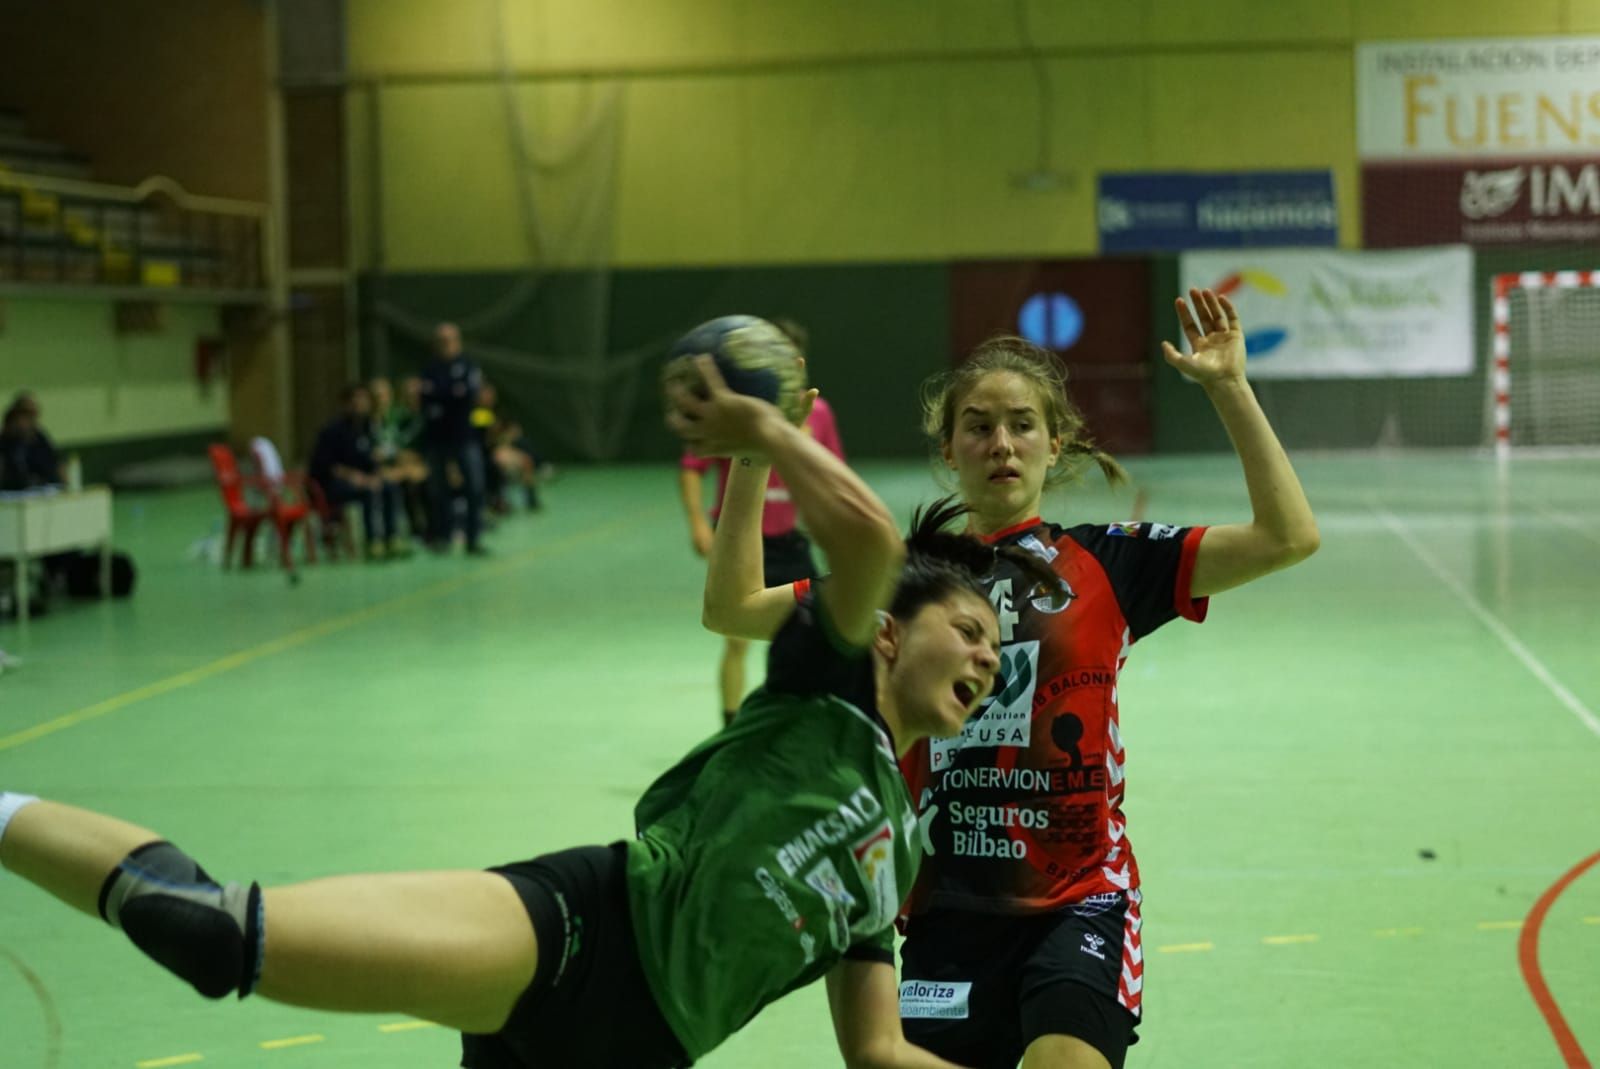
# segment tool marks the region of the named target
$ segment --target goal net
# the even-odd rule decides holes
[[[1600,271],[1566,271],[1499,274],[1493,281],[1493,359],[1489,381],[1489,428],[1497,455],[1507,456],[1513,447],[1600,447]]]

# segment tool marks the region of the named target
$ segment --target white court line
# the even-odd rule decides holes
[[[1412,551],[1467,607],[1535,677],[1593,733],[1600,738],[1600,718],[1550,672],[1536,656],[1453,575],[1446,570],[1406,528],[1401,521],[1386,509],[1375,503],[1370,505],[1375,513]]]
[[[1577,518],[1565,513],[1552,510],[1541,503],[1536,502],[1532,504],[1536,511],[1545,517],[1570,530],[1582,538],[1600,545],[1600,535],[1592,528],[1581,523]]]

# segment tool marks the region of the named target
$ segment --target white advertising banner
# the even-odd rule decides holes
[[[1227,295],[1238,309],[1246,336],[1250,377],[1292,379],[1440,376],[1469,374],[1474,364],[1473,258],[1470,248],[1456,246],[1398,251],[1278,250],[1212,250],[1183,253],[1179,260],[1182,288],[1210,288]]]
[[[1357,48],[1358,151],[1362,161],[1395,161],[1471,157],[1513,158],[1523,156],[1600,155],[1600,36],[1541,38],[1465,39],[1456,41],[1367,43]]]

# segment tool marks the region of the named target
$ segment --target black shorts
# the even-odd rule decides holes
[[[815,579],[816,573],[809,540],[797,529],[781,535],[763,536],[763,557],[765,586],[771,587],[789,584],[802,579]]]
[[[555,1066],[588,1069],[628,1066],[640,1069],[679,1069],[691,1062],[660,1012],[639,963],[626,888],[626,843],[608,846],[571,849],[492,869],[512,883],[528,911],[538,942],[538,963],[535,976],[501,1031],[492,1035],[463,1034],[462,1066],[472,1069],[544,1069]]]
[[[1096,1048],[1115,1069],[1122,1069],[1128,1046],[1137,1041],[1138,1017],[1119,1002],[1128,903],[1123,895],[1111,895],[1041,916],[1000,916],[961,912],[936,912],[912,918],[902,950],[901,1016],[906,1038],[946,1059],[976,1069],[1015,1069],[1030,1043],[1044,1035],[1070,1035]]]

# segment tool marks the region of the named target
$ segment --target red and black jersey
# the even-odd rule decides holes
[[[1126,757],[1118,729],[1117,678],[1133,643],[1176,617],[1203,621],[1208,601],[1190,599],[1190,578],[1204,529],[1135,522],[1065,528],[1034,520],[991,536],[988,541],[1016,545],[1049,561],[1064,584],[1058,591],[1045,590],[1004,559],[986,580],[1001,623],[1002,663],[992,696],[956,738],[920,740],[901,760],[924,827],[924,864],[906,911],[947,908],[1002,913],[1044,912],[1099,895],[1137,891],[1139,879],[1122,812]]]

